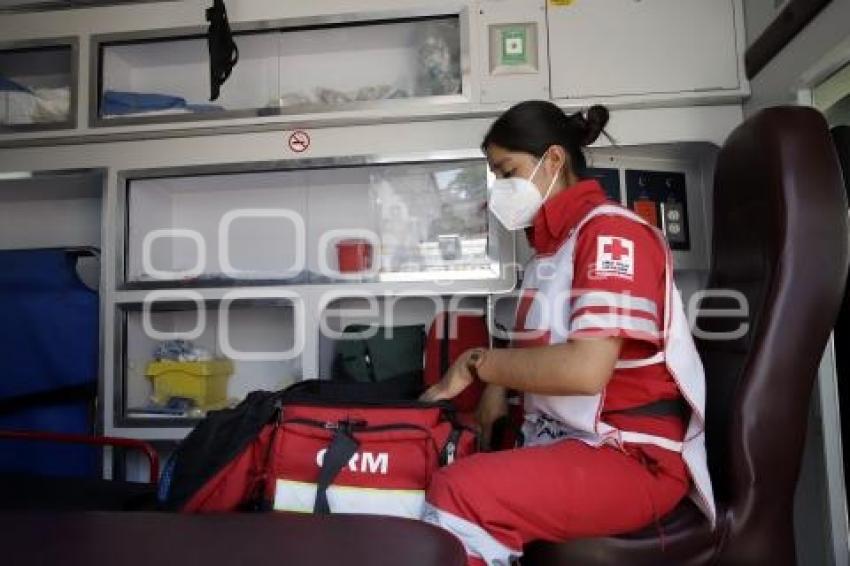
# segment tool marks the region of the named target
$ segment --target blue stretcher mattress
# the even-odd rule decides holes
[[[33,430],[92,434],[91,402],[62,392],[78,389],[95,391],[98,373],[99,316],[98,295],[79,280],[76,271],[76,258],[63,250],[0,251],[0,385],[0,429]],[[0,470],[48,475],[90,475],[96,472],[98,450],[93,448],[15,441],[0,441]],[[48,403],[39,403],[39,397],[58,391]]]

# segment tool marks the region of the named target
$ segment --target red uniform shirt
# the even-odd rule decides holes
[[[620,337],[624,339],[619,360],[646,359],[659,352],[664,321],[666,252],[658,238],[647,227],[627,218],[611,215],[594,217],[584,225],[578,235],[575,248],[571,308],[569,324],[570,339],[601,337]],[[659,435],[678,440],[684,437],[685,424],[678,417],[655,417],[604,413],[644,405],[663,399],[677,399],[681,394],[665,364],[659,363],[644,368],[616,369],[605,390],[602,420],[622,429]],[[597,181],[587,179],[559,193],[544,204],[527,233],[530,242],[540,256],[553,254],[564,244],[571,232],[591,210],[602,204],[611,204]],[[518,326],[522,326],[528,301],[523,301],[517,313]]]

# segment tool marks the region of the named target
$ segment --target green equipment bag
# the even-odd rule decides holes
[[[424,325],[416,325],[377,327],[360,324],[351,324],[343,330],[343,335],[350,335],[335,342],[335,353],[332,378],[339,381],[376,384],[375,386],[386,390],[386,398],[397,399],[407,399],[416,398],[423,389],[422,379],[425,336]]]

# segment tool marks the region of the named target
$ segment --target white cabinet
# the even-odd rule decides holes
[[[179,438],[203,412],[233,404],[255,389],[277,390],[303,378],[330,377],[338,334],[352,323],[427,326],[438,311],[472,307],[484,313],[487,295],[515,288],[514,238],[486,215],[487,167],[478,149],[432,154],[352,156],[245,164],[227,164],[138,169],[117,173],[117,209],[110,221],[118,237],[114,250],[118,278],[107,294],[106,309],[114,324],[105,323],[113,352],[105,351],[105,396],[115,401],[113,407],[104,406],[104,426],[109,433],[138,434],[150,438]]]
[[[209,287],[239,283],[285,283],[292,284],[427,281],[497,280],[500,276],[499,231],[484,213],[487,194],[487,171],[483,158],[329,167],[308,167],[305,159],[297,169],[250,173],[183,175],[128,179],[126,287],[130,289],[168,288],[174,285]]]
[[[591,98],[733,90],[741,88],[738,47],[740,19],[736,0],[579,0],[565,5],[550,4],[548,12],[552,98]]]

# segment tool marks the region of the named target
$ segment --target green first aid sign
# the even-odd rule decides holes
[[[520,26],[503,28],[501,35],[501,65],[523,65],[528,64],[528,45],[527,28]]]

